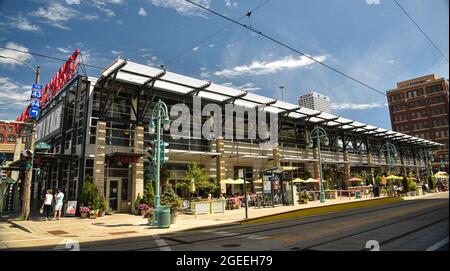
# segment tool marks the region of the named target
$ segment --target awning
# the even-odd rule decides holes
[[[134,157],[139,158],[144,156],[144,153],[140,153],[124,152],[113,152],[105,155],[107,158],[118,157]]]

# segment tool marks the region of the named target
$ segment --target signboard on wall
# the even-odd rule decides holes
[[[272,192],[271,185],[270,176],[265,175],[264,177],[263,175],[263,187],[264,193],[266,193],[270,194]]]
[[[77,205],[77,201],[68,201],[67,206],[66,212],[66,216],[75,216],[76,212]]]
[[[60,105],[49,114],[48,114],[37,123],[36,128],[36,140],[38,141],[48,136],[57,131],[59,131],[61,125],[62,109],[62,105]]]

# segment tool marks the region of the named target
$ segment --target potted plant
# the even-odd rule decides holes
[[[148,211],[147,210],[147,215],[148,223],[149,225],[153,225],[154,217],[154,208],[150,207]]]
[[[161,205],[163,205],[170,206],[171,218],[171,222],[173,225],[176,221],[176,217],[177,219],[178,212],[182,206],[182,201],[180,197],[175,193],[171,186],[167,186],[162,196],[161,201]]]
[[[92,219],[96,219],[98,214],[98,210],[91,210],[89,213],[89,218]]]
[[[135,201],[135,213],[136,215],[140,215],[139,205],[142,203],[142,196],[141,198],[140,194],[138,194]]]
[[[87,207],[80,207],[80,212],[81,218],[87,218],[89,214],[92,211]]]
[[[150,206],[147,204],[143,203],[139,205],[138,208],[139,211],[141,215],[145,217],[145,216],[148,211],[149,209],[150,211]]]
[[[105,216],[106,208],[107,208],[106,201],[104,197],[101,197],[99,203],[99,209],[98,216],[101,217]]]
[[[308,193],[304,191],[304,192],[299,193],[299,197],[298,202],[300,204],[307,204],[309,200],[309,198]]]

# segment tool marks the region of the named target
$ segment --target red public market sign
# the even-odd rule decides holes
[[[40,101],[41,107],[51,100],[58,92],[62,87],[74,77],[77,71],[77,65],[78,63],[77,58],[81,51],[78,48],[69,58],[45,87]],[[28,113],[31,107],[28,105],[24,112],[15,120],[20,121],[26,121],[29,117]]]

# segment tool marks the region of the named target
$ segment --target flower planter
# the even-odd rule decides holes
[[[412,196],[416,196],[416,191],[411,191],[410,194]]]
[[[98,217],[102,217],[105,216],[105,211],[99,211],[98,213]]]
[[[89,214],[87,213],[82,213],[81,212],[80,217],[84,219],[85,218],[87,218]]]
[[[154,217],[153,216],[149,216],[147,217],[148,223],[148,225],[153,225],[154,223]]]
[[[97,213],[93,213],[95,214],[89,214],[89,218],[92,219],[96,219],[97,217]]]
[[[177,219],[178,214],[176,213],[171,213],[171,224],[175,224]]]

